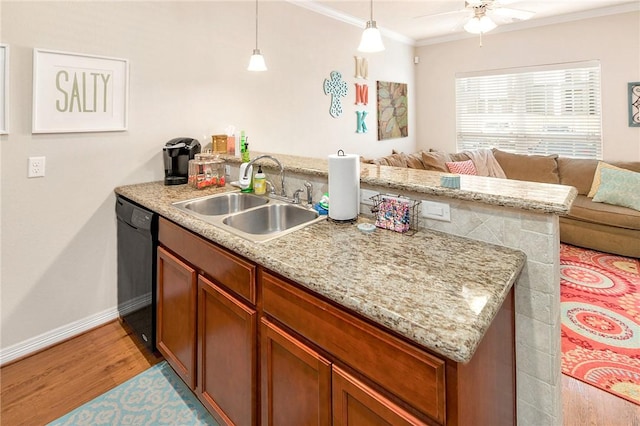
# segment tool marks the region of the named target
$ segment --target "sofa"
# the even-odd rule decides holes
[[[628,257],[640,258],[640,207],[637,200],[640,194],[640,162],[604,162],[596,160],[567,158],[556,155],[529,155],[515,154],[493,149],[493,157],[504,173],[501,177],[511,179],[573,186],[577,189],[578,195],[567,215],[559,217],[561,242],[577,246]],[[453,167],[471,165],[471,174],[475,174],[471,153],[447,153],[431,150],[408,154],[394,151],[391,155],[371,160],[362,160],[369,163],[389,166],[404,167],[449,173]],[[620,193],[612,195],[615,189],[621,187],[628,191],[620,201]],[[619,184],[618,178],[630,178],[623,183]],[[468,170],[464,167],[456,170]],[[491,174],[484,176],[496,176]]]

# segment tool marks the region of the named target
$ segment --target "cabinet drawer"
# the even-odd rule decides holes
[[[254,306],[256,301],[255,281],[256,271],[255,265],[217,246],[164,218],[160,218],[159,225],[159,242],[174,252],[178,254],[204,274],[212,278]]]
[[[368,377],[382,387],[440,423],[445,422],[445,361],[427,353],[401,340],[377,327],[302,290],[283,280],[268,273],[263,273],[262,279],[263,308],[265,312],[307,338],[348,365]]]

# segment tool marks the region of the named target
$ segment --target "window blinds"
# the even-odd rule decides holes
[[[456,119],[458,151],[492,147],[511,152],[526,154],[557,154],[568,157],[601,159],[602,150],[600,75],[600,65],[598,61],[523,68],[481,73],[468,73],[456,75]]]

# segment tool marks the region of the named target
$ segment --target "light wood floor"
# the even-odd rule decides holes
[[[163,359],[159,356],[147,355],[140,350],[135,340],[117,320],[34,355],[1,368],[0,373],[1,390],[0,395],[0,424],[4,426],[27,425],[44,425],[134,376]],[[564,426],[640,426],[640,407],[571,378],[563,376]]]

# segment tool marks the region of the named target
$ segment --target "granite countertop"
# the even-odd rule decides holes
[[[173,202],[230,190],[231,188],[213,188],[194,190],[185,185],[165,187],[161,181],[118,187],[115,192],[144,206],[196,233],[304,286],[309,289],[386,327],[445,357],[458,362],[469,362],[481,340],[525,263],[526,255],[519,251],[434,231],[421,231],[409,236],[381,229],[369,234],[361,233],[354,224],[338,224],[328,221],[322,221],[272,240],[256,244],[211,225],[172,206]],[[369,218],[359,218],[358,222],[370,222]]]
[[[577,195],[577,190],[570,186],[476,176],[462,175],[460,189],[451,189],[440,186],[440,172],[397,167],[383,166],[361,163],[361,184],[391,188],[389,189],[411,191],[432,195],[502,206],[553,214],[566,215]],[[282,154],[269,154],[281,161],[287,173],[300,173],[328,178],[328,159],[300,157]],[[230,155],[221,155],[228,163],[241,163],[241,158]],[[264,161],[264,167],[275,167],[270,161]],[[252,153],[251,157],[254,158],[265,153]]]

